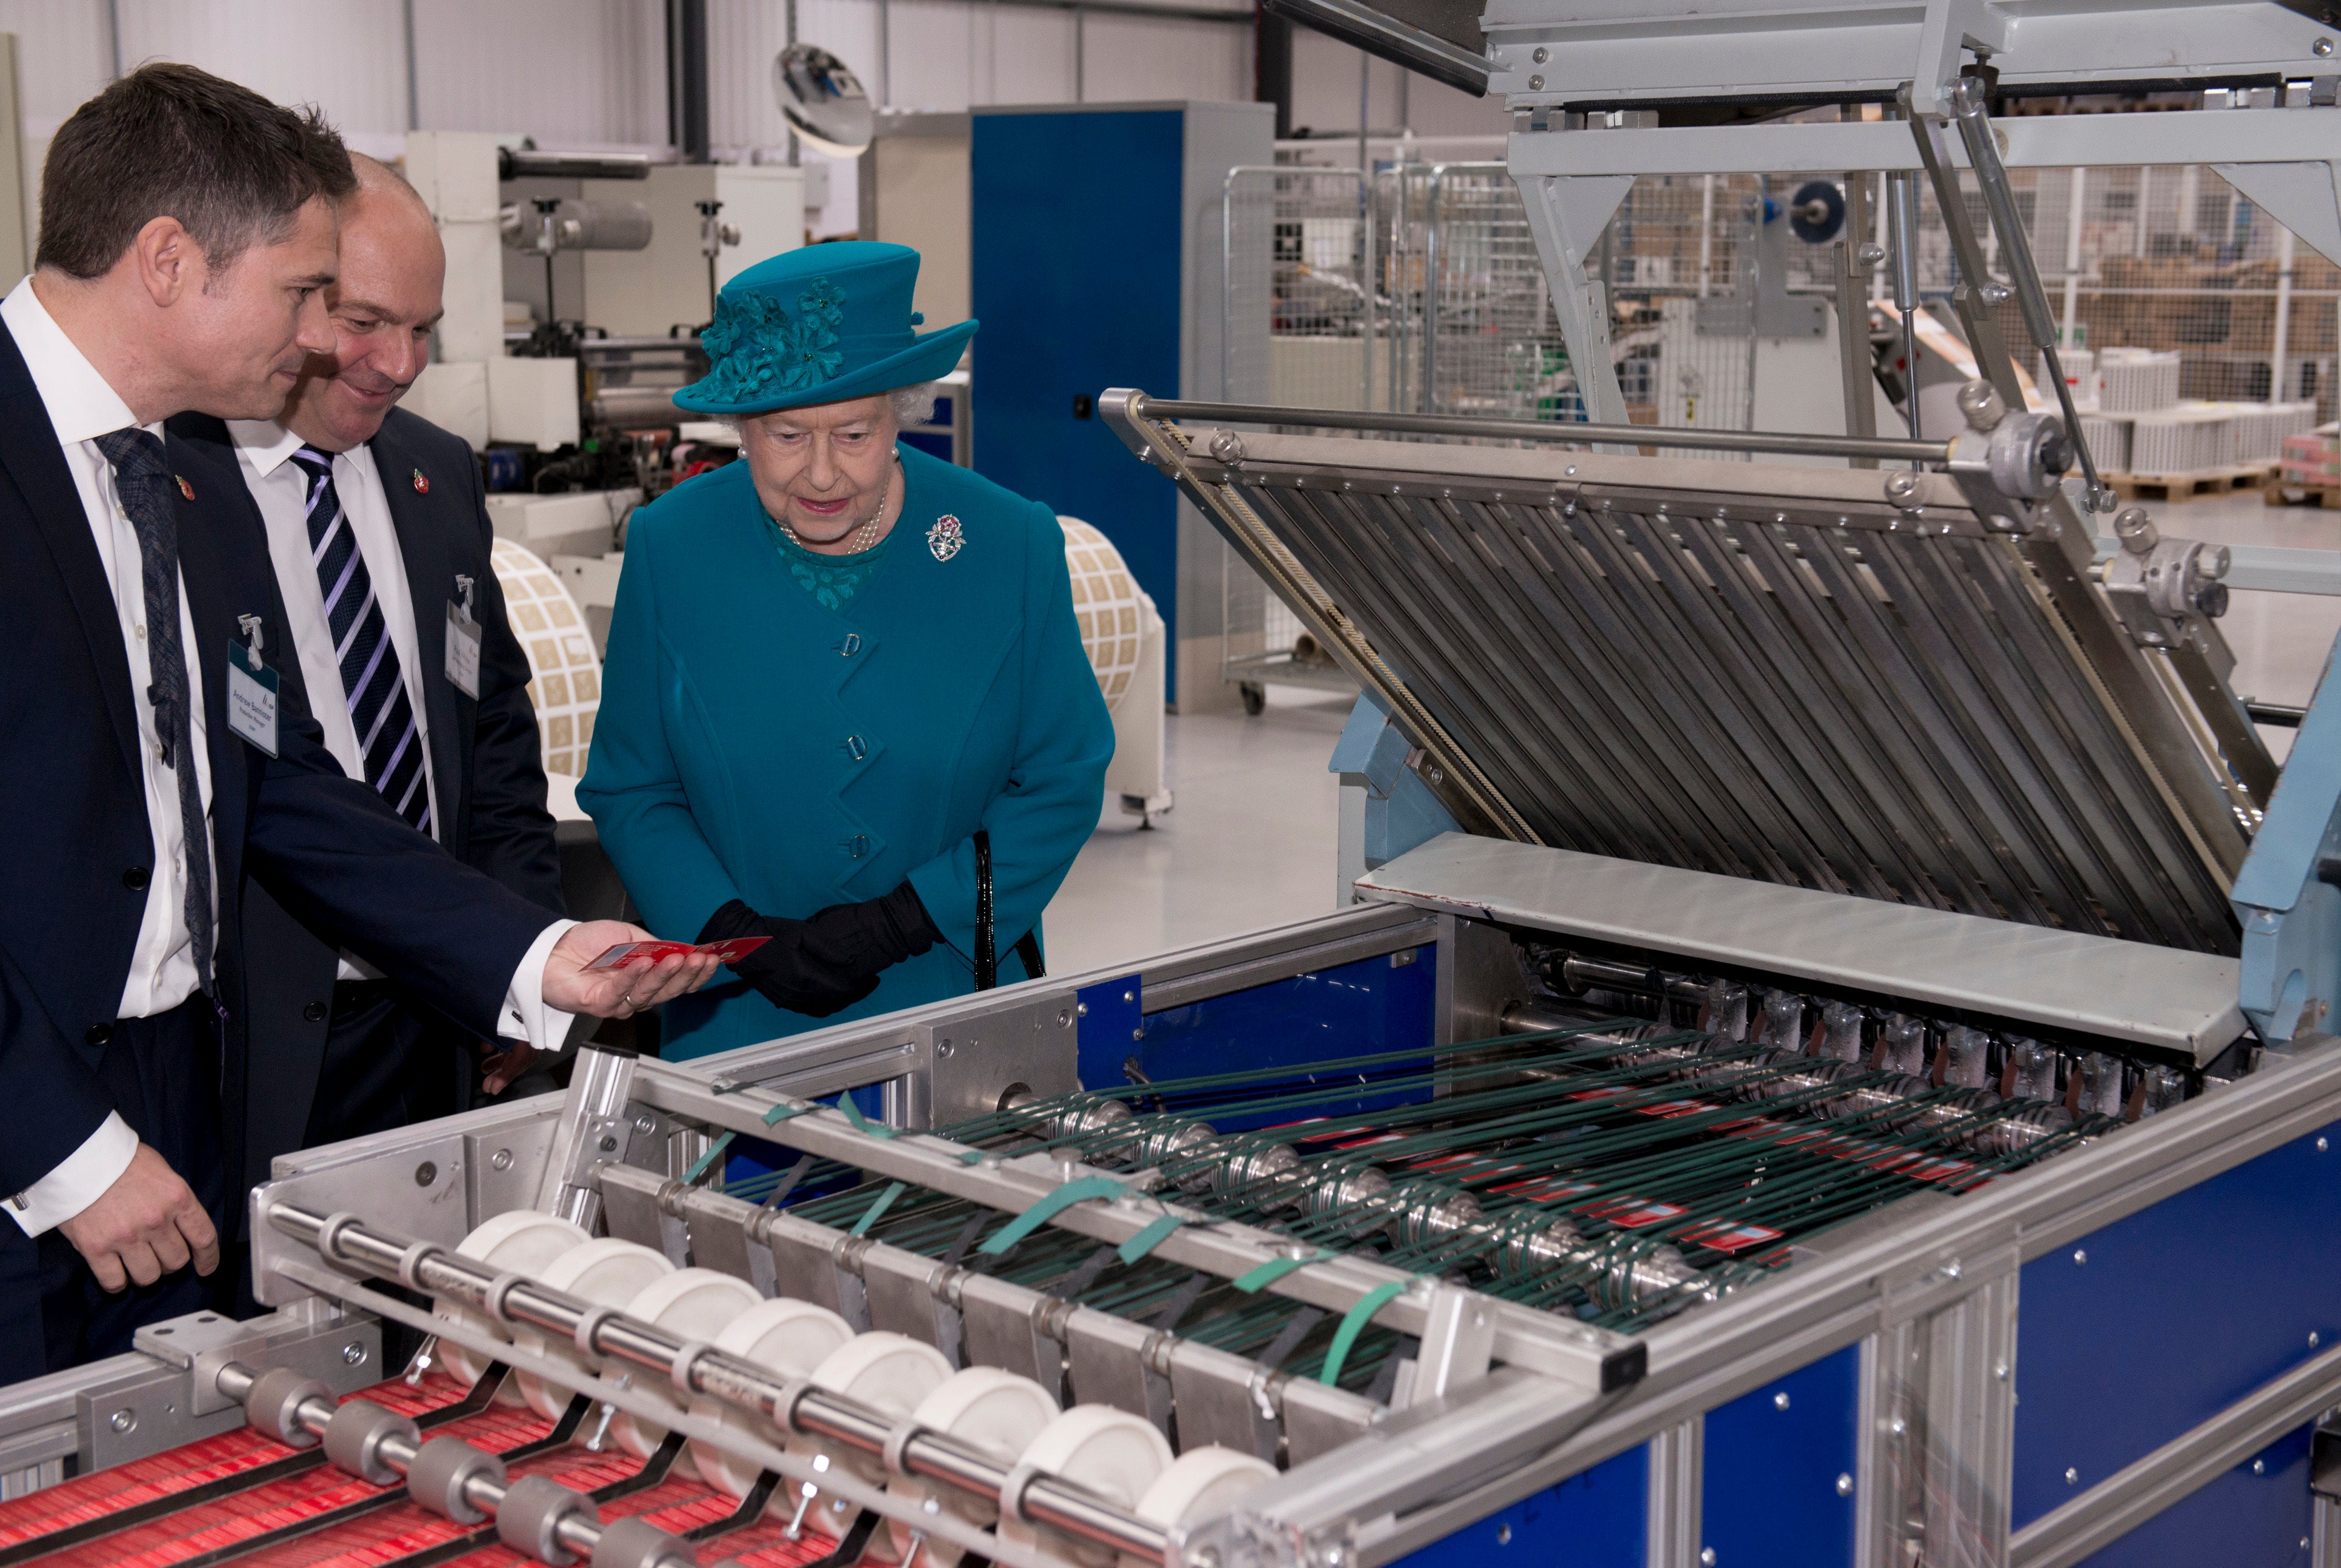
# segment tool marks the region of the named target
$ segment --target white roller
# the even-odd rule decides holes
[[[949,1360],[932,1346],[895,1332],[873,1331],[859,1335],[824,1358],[809,1375],[813,1386],[849,1397],[897,1420],[907,1415],[954,1374]],[[883,1468],[875,1457],[830,1446],[821,1439],[802,1435],[789,1438],[788,1450],[813,1464],[842,1465],[874,1485],[884,1481]],[[805,1517],[805,1526],[832,1538],[842,1537],[858,1510],[845,1498],[815,1495]],[[871,1543],[871,1555],[891,1560],[892,1539],[881,1533]]]
[[[1078,1484],[1124,1508],[1132,1508],[1173,1462],[1172,1451],[1161,1434],[1147,1419],[1109,1405],[1084,1404],[1065,1412],[1044,1428],[1020,1457],[1019,1464]],[[997,1525],[1001,1537],[1024,1544],[1051,1559],[1084,1564],[1088,1568],[1109,1568],[1118,1557],[1111,1549],[1039,1529],[1003,1515]]]
[[[716,1349],[746,1359],[787,1379],[807,1377],[825,1358],[853,1337],[853,1330],[840,1315],[813,1304],[784,1297],[762,1301],[737,1317],[711,1341]],[[753,1486],[762,1467],[728,1452],[693,1440],[685,1455],[704,1480],[736,1497],[745,1497]],[[784,1440],[771,1422],[712,1399],[693,1400],[691,1413],[777,1446]]]
[[[911,1419],[921,1426],[985,1452],[1005,1464],[1011,1464],[1060,1412],[1057,1401],[1037,1382],[996,1367],[976,1366],[959,1372],[927,1396],[911,1414]],[[916,1506],[931,1499],[978,1529],[991,1526],[997,1519],[997,1507],[950,1487],[931,1487],[921,1480],[898,1476],[888,1482],[888,1492]],[[927,1537],[921,1559],[949,1568],[963,1556],[963,1550],[951,1542]],[[908,1554],[913,1527],[898,1519],[887,1521],[898,1561]]]
[[[473,1230],[456,1248],[458,1255],[499,1269],[537,1276],[556,1257],[592,1239],[587,1232],[569,1221],[532,1210],[513,1210],[493,1216]],[[476,1383],[486,1371],[490,1360],[451,1340],[440,1341],[439,1360],[449,1374],[466,1385]],[[507,1344],[512,1338],[505,1327],[469,1310],[443,1304],[434,1308],[434,1317],[476,1328]],[[524,1401],[515,1383],[508,1379],[496,1396],[500,1403],[518,1404]]]
[[[1153,1481],[1138,1502],[1135,1511],[1141,1519],[1167,1527],[1197,1522],[1226,1513],[1247,1496],[1275,1479],[1279,1473],[1273,1465],[1253,1455],[1211,1444],[1187,1452]],[[1151,1563],[1125,1553],[1121,1560],[1123,1568],[1158,1568]]]
[[[732,1322],[762,1302],[754,1287],[738,1277],[706,1268],[685,1268],[655,1280],[626,1305],[627,1315],[672,1333],[686,1341],[712,1341]],[[625,1450],[647,1459],[667,1437],[667,1427],[622,1411],[612,1422],[612,1434]],[[662,1397],[666,1390],[660,1386],[650,1391]]]
[[[601,694],[601,664],[583,614],[558,574],[542,559],[514,541],[497,538],[493,545],[492,564],[503,596],[513,632],[529,659],[532,678],[527,689],[539,722],[545,771],[574,778],[583,774]]]
[[[674,1272],[674,1265],[662,1255],[641,1245],[613,1238],[601,1238],[576,1246],[554,1258],[538,1276],[546,1286],[581,1297],[590,1303],[623,1308],[656,1280]],[[571,1392],[523,1371],[516,1377],[527,1404],[543,1416],[556,1421],[573,1396]],[[520,1347],[581,1366],[588,1365],[573,1343],[550,1343],[532,1331],[522,1330],[513,1336]]]

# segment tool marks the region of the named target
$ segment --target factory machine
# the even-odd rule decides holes
[[[1244,554],[1374,700],[1358,743],[1389,834],[1350,906],[1317,919],[1099,973],[1033,981],[678,1066],[589,1047],[567,1092],[286,1157],[249,1199],[260,1319],[195,1315],[144,1330],[133,1355],[0,1393],[0,1563],[792,1565],[867,1563],[1347,1568],[1503,1561],[1612,1565],[2255,1563],[2341,1561],[2323,1414],[2341,1403],[2341,1053],[2326,1030],[2341,973],[2341,695],[2319,691],[2278,770],[2228,685],[2222,554],[2126,511],[2102,563],[2068,427],[2008,393],[2009,356],[1966,311],[1981,366],[1955,432],[1839,438],[1649,431],[1230,408],[1109,392],[1100,412]],[[1982,97],[1954,89],[1895,130],[1996,175]],[[1952,218],[1966,279],[1990,279],[1972,230]],[[2019,25],[1977,5],[1957,30]],[[1717,461],[1755,452],[1840,466]]]

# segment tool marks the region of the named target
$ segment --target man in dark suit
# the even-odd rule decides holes
[[[427,363],[430,335],[441,314],[446,257],[432,213],[403,179],[374,159],[352,156],[359,189],[340,205],[338,277],[326,296],[334,349],[310,362],[278,420],[230,422],[184,413],[168,427],[208,458],[225,491],[249,490],[289,619],[286,637],[328,749],[354,779],[374,772],[395,784],[394,809],[458,858],[541,908],[561,908],[560,868],[524,652],[513,636],[491,561],[493,540],[475,461],[464,442],[394,405]],[[275,1155],[451,1113],[470,1104],[478,1041],[370,965],[305,928],[263,888],[254,889],[244,908],[250,1047],[244,1093],[229,1086],[229,1119],[243,1104],[243,1185],[263,1181]],[[530,1064],[533,1047],[516,1041],[480,1066],[485,1089],[497,1093]]]
[[[0,1384],[127,1348],[134,1326],[205,1305],[236,1151],[224,1147],[219,1085],[237,1066],[245,1005],[239,938],[248,878],[469,1030],[550,1043],[577,1010],[619,1017],[702,983],[713,964],[700,957],[629,971],[586,968],[607,945],[641,935],[620,922],[567,923],[454,859],[326,751],[283,643],[286,616],[245,495],[227,489],[161,422],[192,409],[239,419],[280,411],[309,355],[332,350],[323,296],[335,272],[335,203],[355,184],[339,140],[325,125],[188,66],[148,65],[115,83],[61,125],[46,157],[35,272],[0,303],[0,618],[17,656],[0,662],[0,815],[11,837],[0,867]]]

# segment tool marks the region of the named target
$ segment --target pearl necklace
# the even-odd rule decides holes
[[[882,496],[881,505],[869,520],[855,530],[845,554],[859,554],[868,550],[874,541],[876,533],[887,511],[887,499]],[[801,548],[810,549],[797,532],[783,521],[777,523],[787,539]],[[899,470],[900,459],[898,453],[893,461]]]

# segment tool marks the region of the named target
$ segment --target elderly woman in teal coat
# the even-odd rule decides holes
[[[1001,982],[1027,978],[1042,911],[1097,821],[1112,739],[1110,719],[1077,632],[1060,527],[1051,509],[896,442],[916,389],[951,369],[976,322],[918,335],[911,302],[919,257],[899,245],[849,242],[794,250],[740,273],[724,288],[703,342],[712,368],[675,402],[738,422],[743,459],[690,481],[632,516],[607,650],[602,703],[579,798],[633,897],[654,928],[772,939],[734,966],[737,977],[668,1007],[665,1054],[692,1057],[970,991],[976,985],[980,883],[986,880]]]

